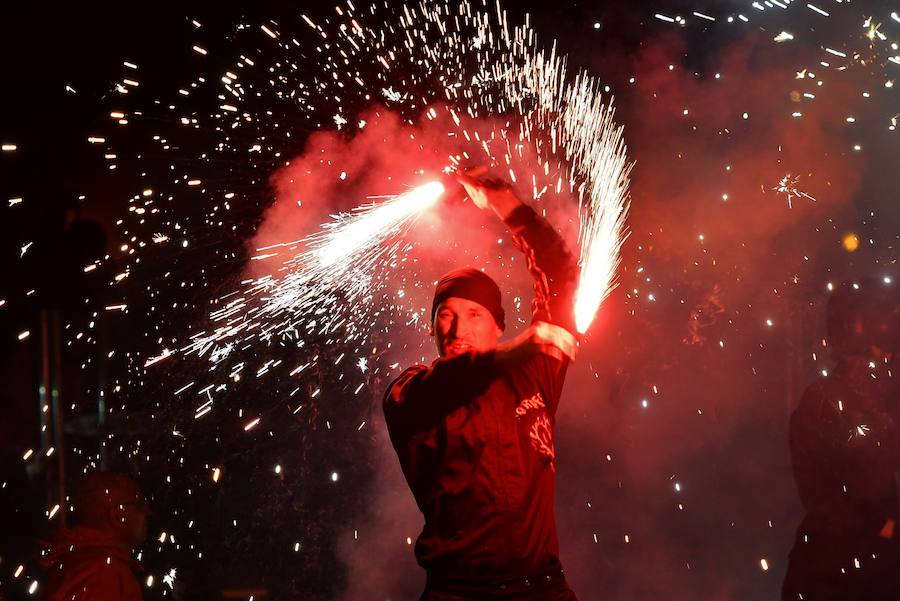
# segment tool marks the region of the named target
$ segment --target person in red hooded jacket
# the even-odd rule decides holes
[[[42,599],[46,601],[140,601],[142,597],[140,586],[134,573],[141,569],[130,553],[146,539],[148,506],[134,481],[125,475],[96,471],[86,476],[77,488],[73,501],[75,524],[71,529],[64,530],[50,546],[42,562],[48,573],[48,579]]]
[[[572,601],[576,598],[566,582],[560,560],[554,512],[555,469],[554,422],[567,365],[576,353],[573,297],[577,283],[578,267],[557,232],[539,215],[516,197],[508,183],[459,176],[470,198],[480,208],[491,208],[510,230],[515,244],[524,254],[535,288],[532,325],[511,342],[498,343],[506,322],[499,287],[489,276],[475,269],[457,269],[441,277],[433,300],[431,330],[440,357],[429,366],[417,365],[406,370],[389,387],[382,402],[389,434],[410,488],[426,522],[414,548],[418,563],[426,570],[427,582],[421,601],[457,601],[473,599]]]

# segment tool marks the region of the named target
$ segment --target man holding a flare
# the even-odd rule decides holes
[[[553,227],[516,196],[508,183],[461,174],[458,179],[476,206],[491,209],[506,225],[534,280],[533,323],[512,341],[499,343],[506,322],[498,285],[483,272],[469,268],[453,270],[441,277],[434,294],[430,334],[434,337],[439,357],[430,366],[416,365],[403,372],[386,390],[383,407],[391,440],[425,523],[415,546],[416,561],[426,570],[427,582],[421,601],[484,599],[571,601],[577,599],[565,579],[559,556],[554,510],[555,477],[554,422],[568,363],[576,357],[577,345],[573,303],[579,275],[576,262]]]

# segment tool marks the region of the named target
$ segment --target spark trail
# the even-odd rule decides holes
[[[592,167],[596,174],[593,180],[595,187],[589,196],[589,201],[580,206],[580,263],[581,269],[575,302],[576,329],[582,334],[587,331],[602,303],[614,289],[616,273],[621,260],[620,253],[621,246],[625,239],[625,220],[628,208],[628,192],[629,176],[633,163],[628,163],[626,147],[622,138],[622,127],[616,127],[613,121],[614,111],[609,107],[601,106],[596,111],[599,120],[598,129],[601,148],[613,148],[613,152],[600,153]]]
[[[275,336],[289,336],[299,330],[327,333],[346,322],[348,337],[354,338],[359,329],[358,316],[348,316],[343,307],[363,307],[362,314],[385,282],[382,270],[402,252],[404,244],[397,239],[421,212],[433,206],[445,191],[441,182],[431,182],[381,204],[357,207],[351,214],[339,215],[315,234],[287,246],[304,248],[284,264],[278,277],[267,275],[250,282],[246,293],[212,314],[213,321],[225,322],[211,333],[196,336],[183,351],[187,354],[209,355],[212,361],[217,362],[227,357],[236,346],[256,338],[265,341]],[[257,298],[259,304],[244,312],[250,298]],[[258,256],[267,259],[278,254],[271,253]],[[274,250],[270,246],[259,251]]]

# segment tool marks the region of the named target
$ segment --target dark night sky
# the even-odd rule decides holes
[[[558,518],[564,561],[581,599],[772,599],[778,592],[801,509],[791,476],[786,423],[799,393],[829,361],[827,355],[810,358],[823,337],[824,284],[866,276],[897,278],[897,132],[886,129],[899,104],[880,74],[900,67],[875,65],[827,75],[828,85],[799,121],[796,72],[821,60],[824,40],[859,41],[859,21],[838,11],[826,22],[802,12],[754,14],[749,2],[660,2],[521,2],[507,6],[517,21],[526,10],[537,33],[612,87],[635,166],[630,238],[623,250],[622,285],[606,304],[569,379],[558,423]],[[140,170],[165,164],[138,135],[117,140],[120,166],[114,173],[87,137],[111,130],[109,114],[124,59],[140,64],[140,86],[129,97],[128,106],[145,106],[202,72],[224,72],[236,22],[275,22],[300,31],[299,10],[322,16],[333,10],[265,0],[249,3],[64,4],[5,2],[0,7],[0,142],[18,144],[15,153],[0,153],[0,333],[0,375],[3,379],[0,448],[4,479],[20,478],[24,450],[38,447],[39,309],[59,309],[72,326],[67,341],[97,306],[129,299],[135,310],[103,317],[104,342],[63,350],[65,391],[81,415],[90,413],[98,380],[125,388],[119,443],[139,440],[158,463],[120,457],[122,467],[136,469],[155,506],[154,532],[178,533],[178,544],[147,545],[146,564],[155,575],[176,566],[186,598],[206,598],[219,581],[267,586],[275,599],[415,598],[422,580],[405,539],[416,536],[419,519],[386,440],[376,400],[386,381],[372,375],[370,399],[342,392],[256,435],[235,434],[230,415],[194,427],[193,408],[169,401],[170,382],[184,380],[198,364],[167,366],[146,375],[132,368],[205,313],[210,298],[239,280],[257,224],[270,225],[271,173],[225,165],[218,175],[254,201],[237,209],[232,234],[196,227],[191,250],[154,254],[118,290],[85,275],[82,267],[109,253],[101,276],[109,280],[128,259],[115,250],[128,241],[115,221],[125,215],[129,197],[147,183]],[[0,564],[11,600],[22,596],[22,580],[9,584],[10,565],[27,561],[29,535],[46,529],[41,494],[22,482],[3,501],[16,523],[17,546]],[[244,382],[235,391],[236,404],[276,416],[280,388]],[[754,17],[753,25],[706,25],[695,18],[684,28],[652,18],[654,13],[690,15],[695,9],[722,16],[743,12]],[[799,187],[817,200],[787,199],[772,189],[786,172],[801,176]],[[306,128],[294,139],[277,139],[284,153],[304,165]],[[82,465],[97,440],[72,435],[72,465]],[[140,312],[155,303],[150,289],[168,290],[171,316]],[[408,330],[396,361],[414,361],[422,340]],[[320,367],[305,392],[344,377],[338,367]],[[155,288],[169,273],[205,287]],[[335,157],[348,158],[359,149],[349,140],[333,140]],[[886,12],[877,2],[847,6],[853,16]],[[795,46],[773,44],[772,37],[784,29],[799,34]],[[212,488],[208,471],[217,464],[233,477]],[[858,233],[861,249],[849,254],[840,244],[845,233]],[[212,48],[213,68],[189,50],[194,43]],[[98,347],[117,351],[101,377]],[[289,361],[294,350],[280,347],[266,352]],[[175,125],[162,121],[149,124],[177,137]],[[366,150],[368,158],[388,161],[387,150]],[[333,352],[316,339],[305,352]],[[166,464],[183,456],[186,464],[167,474]],[[317,214],[287,222],[292,227],[322,217]],[[289,476],[272,477],[276,462]],[[895,40],[900,24],[886,23]],[[185,142],[182,166],[193,149]]]

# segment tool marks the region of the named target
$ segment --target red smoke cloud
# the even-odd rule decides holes
[[[618,113],[634,160],[632,203],[620,290],[607,301],[570,374],[556,426],[560,458],[558,513],[564,562],[581,599],[773,598],[778,590],[798,513],[786,442],[786,424],[795,394],[811,376],[812,366],[798,361],[818,339],[819,321],[808,300],[819,295],[827,260],[835,258],[836,223],[854,215],[853,199],[864,178],[864,161],[851,153],[843,121],[859,107],[859,87],[853,78],[797,79],[796,51],[754,36],[721,52],[716,63],[697,76],[680,66],[685,47],[676,35],[656,39],[626,64],[611,56],[599,71],[636,77],[617,94]],[[301,238],[334,211],[358,206],[367,194],[392,194],[427,180],[467,145],[449,138],[446,120],[423,118],[412,124],[379,107],[364,115],[365,127],[311,136],[304,153],[272,178],[277,198],[253,243],[256,247]],[[345,599],[413,597],[421,585],[406,537],[416,538],[421,521],[397,466],[376,404],[371,408],[379,449],[374,469],[384,475],[370,492],[366,514],[348,517],[348,528],[340,543],[349,572]],[[418,246],[397,273],[397,288],[409,287],[409,306],[424,309],[430,301],[431,282],[447,269],[465,264],[486,268],[502,283],[508,312],[516,295],[527,312],[529,291],[524,266],[503,242],[502,226],[470,207],[453,205],[430,214],[411,234]],[[432,359],[431,345],[421,329],[395,329],[392,341],[400,364]],[[548,197],[539,203],[574,244],[573,199]],[[786,196],[773,190],[788,173],[800,178],[796,186],[816,199],[794,198],[790,209]],[[494,131],[503,124],[467,122],[473,130]],[[817,101],[803,102],[802,92],[815,90]],[[758,561],[765,556],[771,569],[763,573]]]
[[[716,64],[699,77],[680,67],[683,46],[676,37],[667,37],[646,48],[631,67],[637,81],[620,103],[620,114],[624,115],[633,156],[638,159],[632,191],[636,201],[630,225],[639,239],[652,232],[659,244],[666,242],[666,254],[696,252],[692,243],[700,232],[746,243],[749,248],[740,250],[746,264],[746,252],[793,226],[831,213],[842,205],[848,205],[862,178],[863,160],[852,156],[843,131],[837,130],[846,116],[854,113],[860,97],[859,87],[843,80],[831,80],[821,89],[810,79],[798,80],[792,63],[771,64],[772,46],[768,40],[746,41],[725,50]],[[800,177],[797,187],[819,200],[795,199],[796,210],[787,210],[787,197],[772,190],[787,173]],[[819,96],[817,102],[793,102],[791,96],[810,89]]]

